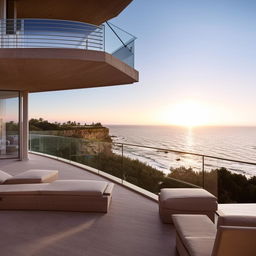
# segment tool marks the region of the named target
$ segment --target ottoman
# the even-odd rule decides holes
[[[159,212],[161,219],[163,223],[172,223],[172,214],[202,214],[207,215],[214,223],[215,213],[218,206],[216,197],[207,191],[203,189],[197,188],[165,188],[160,191],[159,197]]]

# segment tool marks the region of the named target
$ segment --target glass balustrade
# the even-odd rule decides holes
[[[134,68],[134,42],[136,38],[130,34],[112,24],[108,23],[98,26],[81,22],[63,20],[45,19],[0,19],[0,48],[66,48],[101,51],[104,51],[114,56]]]
[[[79,138],[56,136],[47,131],[30,132],[30,150],[63,158],[89,166],[101,172],[107,173],[114,176],[122,182],[128,182],[153,193],[158,194],[161,188],[197,188],[202,187],[218,197],[221,203],[234,202],[256,202],[255,193],[255,163],[240,162],[235,160],[220,158],[192,153],[132,144],[104,142],[83,139]],[[244,175],[243,170],[247,170],[251,169],[251,175]],[[161,161],[159,161],[158,155],[161,155]]]

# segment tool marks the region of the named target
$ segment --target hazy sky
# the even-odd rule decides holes
[[[100,121],[104,124],[175,124],[182,123],[189,118],[193,117],[199,124],[230,125],[256,125],[256,0],[134,0],[112,23],[124,29],[138,37],[136,44],[135,68],[140,72],[140,81],[132,85],[32,94],[30,96],[30,117],[41,117],[53,121],[61,121],[74,120],[82,122]]]

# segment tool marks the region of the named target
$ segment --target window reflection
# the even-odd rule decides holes
[[[15,91],[0,91],[0,158],[15,158],[19,156],[19,92]]]

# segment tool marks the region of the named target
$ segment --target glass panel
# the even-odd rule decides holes
[[[221,159],[184,152],[179,152],[162,148],[147,147],[138,145],[116,143],[87,140],[80,138],[56,136],[59,131],[30,131],[30,150],[52,155],[77,162],[94,168],[95,172],[99,173],[103,172],[116,177],[115,181],[124,182],[128,182],[154,193],[158,194],[162,188],[195,188],[202,187],[218,197],[218,203],[256,203],[255,190],[256,179],[255,164],[243,162],[238,162],[234,160]]]
[[[218,192],[218,203],[256,203],[256,178],[255,165],[226,160],[208,158],[208,162],[211,162],[211,166],[212,172],[217,178],[218,182],[216,191]]]
[[[19,92],[15,91],[0,91],[0,158],[15,158],[19,156]]]
[[[151,192],[158,194],[161,188],[194,188],[201,187],[203,183],[202,166],[201,158],[199,156],[195,156],[188,154],[180,154],[166,150],[162,150],[155,148],[151,148],[123,145],[123,153],[124,157],[123,161],[124,177],[125,180],[133,184],[143,188]],[[120,154],[116,148],[115,150],[115,154]],[[162,159],[160,162],[158,157],[160,155]]]
[[[114,52],[111,54],[121,60],[127,64],[132,67],[134,67],[134,41],[131,42],[125,46],[123,46],[118,49]]]
[[[111,54],[122,61],[129,65],[129,66],[134,67],[134,52],[135,44],[134,42],[136,38],[132,35],[123,30],[116,26],[110,23],[106,23],[105,28],[105,36],[106,42],[105,47],[105,51]]]

